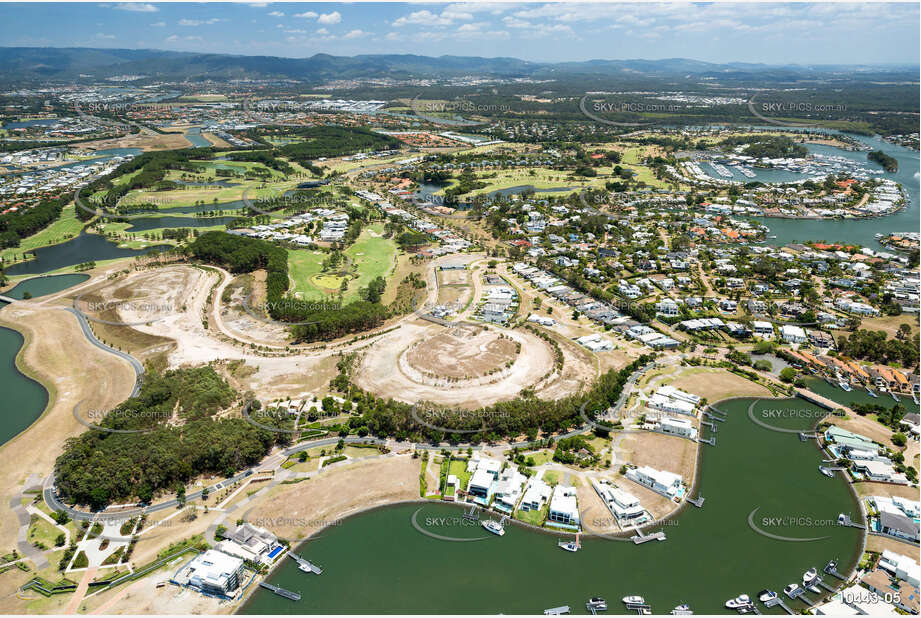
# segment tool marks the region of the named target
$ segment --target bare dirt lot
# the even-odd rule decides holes
[[[769,397],[773,396],[767,388],[740,377],[721,369],[697,367],[684,369],[680,376],[671,383],[676,388],[698,395],[712,403],[731,397]]]
[[[405,354],[407,362],[417,370],[453,378],[479,377],[516,359],[518,345],[512,339],[502,336],[499,331],[475,324],[463,323],[454,327],[443,330],[414,344]]]
[[[617,462],[630,463],[637,466],[646,466],[679,474],[683,477],[685,483],[690,484],[694,476],[698,444],[683,438],[650,432],[626,434],[620,445],[620,451],[617,455]]]

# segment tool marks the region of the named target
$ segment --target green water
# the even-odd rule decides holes
[[[669,539],[642,545],[584,536],[580,553],[560,551],[555,537],[509,524],[501,539],[463,522],[461,507],[440,503],[402,505],[378,509],[342,521],[301,546],[297,552],[325,569],[321,576],[302,574],[289,559],[270,576],[270,582],[303,594],[301,602],[293,602],[257,588],[240,612],[248,614],[351,613],[477,613],[534,614],[553,606],[568,605],[577,613],[585,613],[584,602],[593,595],[605,597],[613,613],[623,613],[622,596],[643,595],[655,613],[667,613],[680,602],[688,602],[696,613],[726,613],[724,602],[744,592],[753,596],[765,587],[779,592],[787,583],[799,582],[804,571],[813,566],[822,569],[829,559],[838,558],[842,573],[856,562],[861,531],[836,526],[837,515],[844,512],[857,519],[859,511],[843,478],[828,479],[817,471],[822,455],[812,442],[801,442],[796,435],[765,430],[747,417],[750,399],[721,403],[730,420],[719,424],[716,447],[702,446],[700,494],[707,498],[702,509],[689,507],[664,529]],[[776,426],[794,428],[810,427],[823,412],[809,402],[794,400],[761,400],[754,409],[761,419]],[[771,534],[799,538],[828,537],[814,542],[780,541],[757,534],[748,524],[749,514],[757,507],[756,524]],[[415,520],[433,533],[460,538],[487,536],[476,542],[448,542],[423,535],[411,525],[411,517],[422,507]],[[604,507],[583,508],[583,522],[610,517]],[[763,518],[809,518],[809,522],[771,522]],[[277,517],[299,517],[278,507]],[[628,491],[632,483],[621,480]],[[795,612],[803,606],[793,602]]]
[[[55,293],[81,283],[89,279],[89,275],[85,274],[63,274],[61,275],[55,275],[31,278],[17,283],[14,287],[7,291],[2,293],[3,296],[22,300],[26,291],[34,298]],[[4,306],[1,302],[0,306]]]
[[[871,397],[863,387],[855,387],[848,392],[829,384],[822,379],[811,378],[807,380],[808,388],[814,392],[846,406],[857,404],[875,404],[890,408],[897,403],[890,394],[877,392],[878,398]],[[899,396],[899,403],[905,407],[907,413],[919,413],[919,407],[911,397]]]
[[[3,397],[3,405],[0,409],[0,445],[4,444],[32,424],[43,413],[48,401],[48,393],[40,383],[22,374],[16,366],[15,359],[25,339],[16,330],[0,327],[0,391]],[[90,277],[85,274],[67,274],[33,278],[20,282],[2,295],[12,298],[21,299],[27,291],[34,298],[57,292],[86,281]],[[0,301],[0,310],[8,304]]]
[[[48,403],[48,393],[41,384],[21,373],[15,365],[15,359],[24,341],[23,335],[14,330],[0,327],[0,391],[3,397],[3,405],[0,409],[0,445],[4,444],[31,425],[42,413]]]

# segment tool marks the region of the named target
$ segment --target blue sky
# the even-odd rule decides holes
[[[788,4],[672,3],[668,4],[610,3],[189,3],[34,3],[0,4],[0,46],[64,46],[161,49],[185,51],[304,57],[319,53],[346,55],[372,53],[412,53],[426,55],[506,56],[538,61],[641,58],[652,59],[683,57],[716,62],[744,61],[769,63],[828,64],[919,63],[919,3],[890,4],[876,3],[853,4],[831,3]]]

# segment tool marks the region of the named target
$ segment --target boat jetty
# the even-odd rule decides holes
[[[295,601],[298,601],[302,598],[300,593],[290,591],[266,582],[260,582],[260,586],[274,593],[279,596]]]
[[[304,572],[317,574],[318,575],[322,574],[323,570],[319,567],[298,555],[292,552],[289,552],[289,557],[296,561],[300,570]]]

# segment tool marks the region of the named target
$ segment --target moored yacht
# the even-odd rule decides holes
[[[807,572],[803,573],[802,582],[804,588],[808,588],[814,584],[818,578],[817,570],[814,568],[810,568]]]
[[[742,594],[737,597],[729,600],[725,603],[725,607],[731,609],[740,609],[745,608],[753,604],[749,596],[745,594]]]
[[[777,593],[773,591],[765,589],[759,593],[758,598],[762,603],[766,603],[771,601],[777,598]]]
[[[672,615],[693,615],[693,611],[690,608],[688,604],[682,603],[674,608],[670,613]]]
[[[504,526],[500,523],[493,520],[488,520],[481,523],[486,530],[498,536],[503,536],[505,533]]]
[[[592,597],[586,604],[586,608],[590,610],[599,611],[607,611],[607,606],[606,602],[603,598],[597,597]]]
[[[801,593],[801,589],[798,583],[791,583],[785,587],[783,591],[786,595],[792,599],[796,598]]]
[[[623,603],[628,606],[635,605],[645,605],[645,599],[641,596],[637,596],[627,596],[622,599]]]

